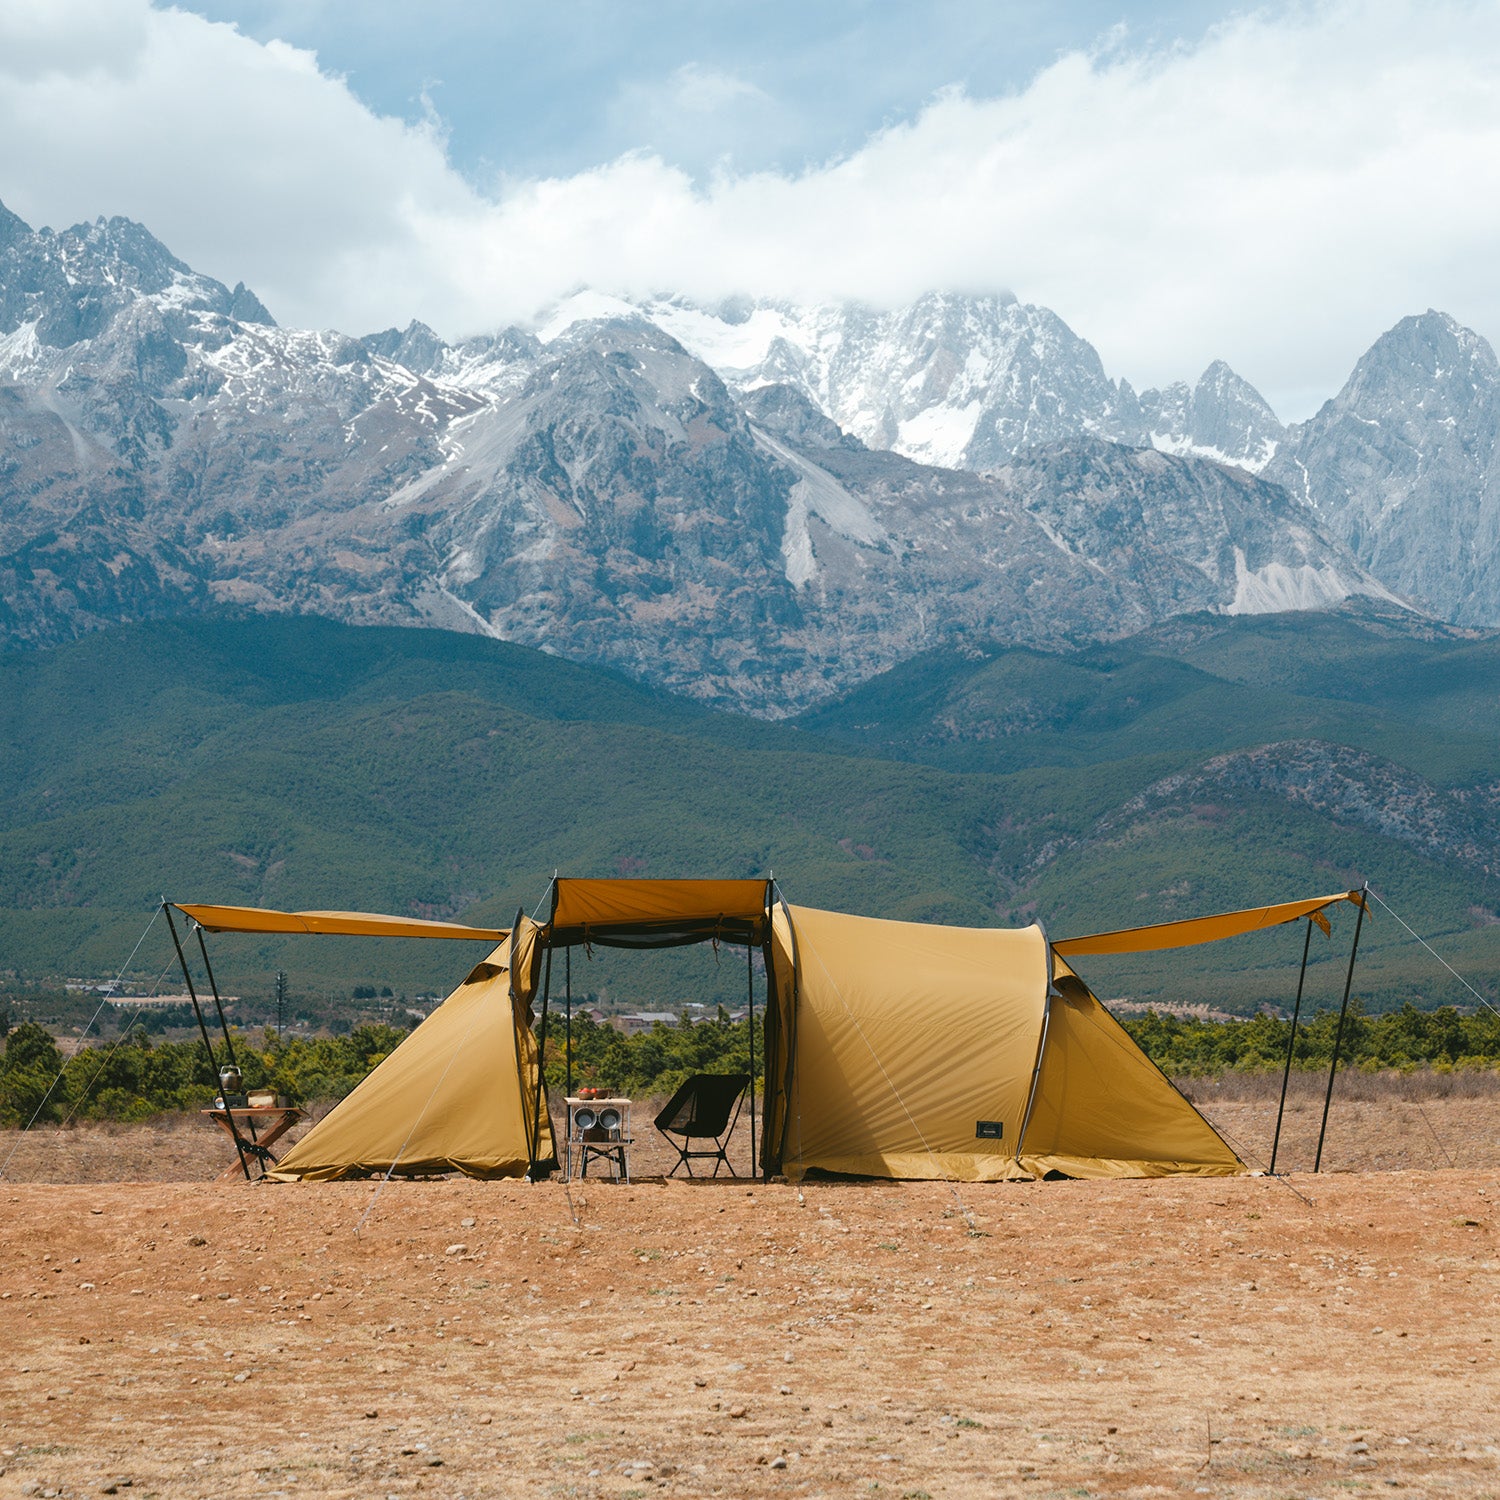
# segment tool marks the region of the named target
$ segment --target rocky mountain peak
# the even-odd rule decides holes
[[[1500,366],[1488,341],[1441,312],[1431,311],[1399,321],[1363,355],[1343,389],[1308,421],[1288,430],[1286,443],[1267,472],[1309,503],[1364,564],[1391,587],[1442,618],[1464,625],[1500,625]]]
[[[31,228],[26,222],[8,208],[4,203],[0,201],[0,249],[4,249],[31,235]]]
[[[58,350],[102,338],[114,319],[143,300],[150,301],[180,336],[188,337],[194,314],[272,325],[274,321],[259,300],[241,284],[232,292],[217,280],[195,273],[142,225],[119,216],[73,226],[65,231],[33,230],[7,209],[0,221],[0,335],[14,332],[25,323],[33,323],[38,343]]]
[[[413,319],[404,330],[393,327],[365,336],[362,341],[371,352],[392,360],[417,373],[433,375],[442,369],[448,346],[428,325]]]
[[[199,598],[374,622],[423,622],[473,629],[618,667],[677,690],[765,713],[792,712],[916,651],[992,637],[1044,646],[1117,636],[1182,611],[1297,610],[1380,589],[1297,498],[1218,462],[1152,451],[1140,400],[1058,316],[1010,297],[933,294],[900,309],[739,302],[710,312],[679,298],[641,306],[580,292],[529,331],[512,329],[450,345],[420,322],[366,336],[275,328],[252,293],[198,276],[128,221],[104,220],[57,235],[5,222],[0,268],[0,598],[0,630],[33,643]],[[1222,455],[1268,413],[1225,366],[1173,396],[1176,427]]]
[[[630,417],[654,428],[669,418],[679,425],[700,417],[724,431],[745,432],[745,421],[719,376],[662,328],[640,316],[625,318],[610,318],[574,324],[546,346],[545,354],[522,392],[527,397],[545,396],[550,406],[565,403],[600,418]]]
[[[1446,314],[1429,308],[1424,314],[1406,317],[1377,339],[1359,361],[1332,406],[1365,415],[1398,407],[1435,410],[1440,403],[1443,416],[1454,416],[1475,406],[1492,404],[1500,371],[1494,351],[1485,339]]]
[[[231,292],[228,316],[238,323],[277,327],[276,320],[256,295],[240,280]]]
[[[1138,399],[1151,444],[1166,453],[1201,455],[1257,474],[1270,462],[1284,436],[1284,428],[1260,394],[1222,360],[1213,361],[1192,388],[1180,381],[1162,390],[1145,390]]]
[[[765,431],[803,449],[841,448],[859,450],[864,446],[858,439],[840,429],[795,386],[779,383],[756,387],[747,392],[742,399],[743,407],[753,423]]]
[[[140,224],[119,216],[106,219],[102,216],[90,224],[75,225],[54,237],[55,245],[69,271],[76,276],[118,284],[149,294],[163,292],[179,278],[192,278],[192,268],[172,255],[165,245]]]

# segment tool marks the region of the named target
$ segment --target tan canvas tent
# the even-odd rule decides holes
[[[511,994],[510,939],[505,941],[388,1057],[373,1070],[350,1095],[284,1155],[271,1177],[316,1180],[374,1174],[416,1175],[454,1171],[481,1178],[523,1176],[532,1163],[553,1157],[550,1123],[545,1111],[537,1112],[538,1049],[529,1018]]]
[[[557,880],[541,924],[519,913],[508,937],[414,1033],[283,1159],[275,1176],[317,1179],[365,1173],[461,1171],[475,1176],[543,1175],[555,1162],[551,1123],[537,1059],[549,1025],[553,950],[584,944],[638,948],[712,942],[761,951],[766,979],[763,1171],[797,1178],[819,1172],[898,1178],[989,1180],[1059,1174],[1074,1177],[1235,1174],[1247,1170],[1232,1149],[1143,1054],[1067,962],[1081,954],[1148,951],[1218,940],[1305,918],[1325,924],[1324,909],[1362,896],[1354,892],[1050,943],[1040,929],[971,929],[881,920],[787,905],[770,881]],[[413,936],[497,936],[496,931],[346,913],[274,913],[182,905],[208,931],[390,932],[405,922]]]
[[[1233,1151],[1148,1059],[1067,966],[1054,960],[1041,929],[985,930],[890,922],[791,907],[777,914],[776,1013],[783,1023],[767,1085],[767,1158],[790,1177],[816,1171],[911,1179],[991,1180],[1059,1173],[1074,1177],[1234,1174],[1246,1170]]]

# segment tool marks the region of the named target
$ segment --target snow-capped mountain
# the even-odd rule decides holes
[[[1500,366],[1488,342],[1443,313],[1431,311],[1398,322],[1361,358],[1343,389],[1308,421],[1292,428],[1269,473],[1306,502],[1377,577],[1440,617],[1467,626],[1500,626]]]
[[[1136,393],[1127,381],[1108,378],[1097,351],[1053,312],[1006,296],[931,294],[904,308],[884,312],[854,303],[807,306],[738,300],[707,309],[676,298],[633,303],[583,292],[552,310],[538,329],[544,341],[575,321],[641,315],[669,332],[740,393],[768,384],[789,384],[860,441],[933,465],[985,471],[1003,465],[1029,447],[1089,436],[1179,454],[1209,457],[1257,472],[1267,463],[1282,435],[1281,425],[1262,397],[1221,362],[1214,362],[1196,384]]]
[[[981,636],[1044,646],[1119,636],[1183,611],[1306,608],[1384,590],[1286,491],[1221,463],[1117,443],[1145,419],[1139,397],[1104,377],[1095,354],[1051,314],[1002,299],[927,298],[903,314],[740,308],[703,315],[674,302],[642,308],[579,298],[538,327],[448,344],[420,324],[363,338],[278,328],[253,295],[194,274],[140,227],[121,220],[36,234],[8,213],[0,225],[0,630],[11,643],[56,641],[99,623],[218,603],[320,612],[353,622],[428,623],[487,632],[621,668],[678,690],[762,712],[791,712],[924,648]],[[975,469],[937,467],[865,442],[827,409],[836,396],[938,451],[944,414],[980,403],[962,444]],[[1175,409],[1221,455],[1252,428],[1220,415],[1254,408],[1231,374],[1215,373]],[[735,367],[724,343],[759,320],[782,319],[757,360]],[[681,340],[722,339],[708,362]]]
[[[1285,492],[1228,468],[1100,443],[1044,448],[991,475],[934,469],[859,444],[787,386],[759,387],[740,405],[713,372],[653,324],[633,320],[577,324],[547,344],[545,357],[516,397],[451,425],[446,462],[383,503],[391,522],[406,522],[434,548],[438,587],[498,635],[607,661],[677,688],[764,711],[807,704],[923,648],[976,635],[1055,645],[1129,632],[1181,610],[1306,607],[1380,589],[1337,548],[1326,545]]]
[[[1160,390],[1147,390],[1140,396],[1140,407],[1149,442],[1160,451],[1206,457],[1259,474],[1267,467],[1284,439],[1285,430],[1263,397],[1221,360],[1212,363],[1192,388],[1180,381]]]

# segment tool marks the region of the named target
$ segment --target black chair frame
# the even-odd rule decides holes
[[[666,1175],[671,1177],[684,1166],[689,1177],[697,1176],[692,1167],[692,1160],[715,1160],[712,1177],[718,1177],[721,1167],[728,1168],[731,1176],[738,1177],[727,1157],[727,1145],[742,1110],[746,1091],[751,1084],[750,1075],[698,1074],[688,1079],[676,1092],[655,1118],[655,1127],[678,1153],[679,1159]],[[713,1141],[713,1149],[692,1149],[694,1141]]]

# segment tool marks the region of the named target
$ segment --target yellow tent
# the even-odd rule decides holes
[[[389,1056],[382,1061],[345,1099],[284,1155],[271,1176],[281,1180],[319,1180],[375,1174],[420,1175],[456,1171],[478,1178],[519,1176],[554,1155],[548,1114],[537,1111],[538,1051],[529,1012],[511,991],[511,944],[508,938]]]
[[[1145,1056],[1066,961],[1081,954],[1149,951],[1218,940],[1306,918],[1326,926],[1325,907],[1362,896],[1354,892],[1049,943],[1041,929],[971,929],[889,921],[788,906],[768,881],[558,880],[545,923],[519,914],[506,939],[410,1037],[283,1158],[274,1176],[317,1179],[377,1172],[536,1176],[554,1166],[554,1143],[538,1059],[551,1005],[551,952],[579,944],[642,948],[710,941],[761,950],[766,973],[763,1170],[798,1178],[811,1171],[896,1178],[991,1180],[1059,1174],[1075,1177],[1235,1174],[1247,1170],[1232,1149]],[[282,913],[183,905],[208,931],[392,933],[429,937],[495,937],[497,931],[350,913]]]
[[[1065,964],[1053,958],[1041,929],[981,930],[884,921],[789,906],[776,913],[776,1012],[780,1025],[767,1086],[767,1164],[796,1179],[811,1170],[906,1179],[992,1180],[1060,1173],[1074,1177],[1234,1174],[1246,1170],[1233,1151],[1159,1071]]]

